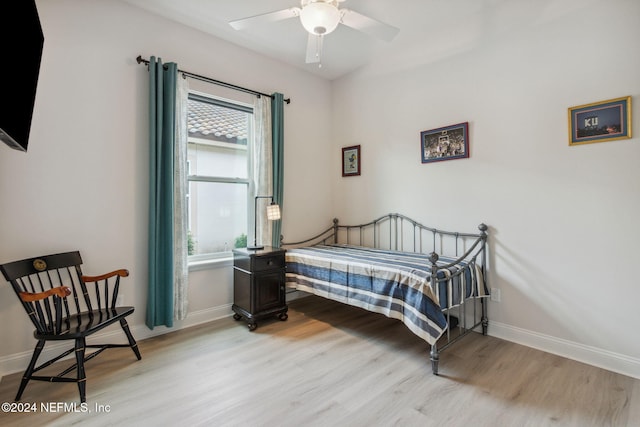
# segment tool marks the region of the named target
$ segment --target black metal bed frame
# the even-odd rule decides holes
[[[367,223],[352,225],[341,225],[336,217],[333,221],[333,225],[313,237],[297,242],[282,242],[282,248],[289,248],[321,244],[335,244],[342,243],[388,250],[429,254],[432,284],[442,280],[437,277],[439,271],[445,270],[462,262],[477,263],[480,267],[485,283],[487,279],[486,271],[488,227],[484,224],[478,225],[479,233],[462,233],[441,230],[426,226],[402,214],[390,213]],[[468,297],[460,305],[443,309],[449,326],[457,320],[457,326],[447,328],[447,332],[439,341],[431,346],[430,357],[433,373],[437,375],[439,358],[441,352],[479,327],[482,327],[482,334],[487,335],[488,323],[486,298]],[[441,255],[456,259],[447,265],[436,265]],[[459,268],[456,273],[450,274],[450,278],[463,273]],[[452,329],[457,329],[454,334]]]

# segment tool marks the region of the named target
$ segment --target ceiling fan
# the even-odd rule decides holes
[[[321,57],[323,37],[336,29],[339,24],[347,26],[379,39],[389,42],[397,35],[399,29],[349,9],[337,7],[346,0],[301,0],[301,7],[293,7],[228,22],[235,30],[242,30],[258,24],[274,22],[296,17],[300,18],[301,23],[308,33],[306,57],[306,63],[318,63],[321,68]]]

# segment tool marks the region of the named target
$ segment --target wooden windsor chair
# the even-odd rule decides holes
[[[86,402],[86,387],[85,362],[95,357],[107,348],[130,347],[139,361],[142,357],[125,318],[134,312],[134,306],[117,306],[120,279],[129,275],[127,270],[121,269],[97,276],[85,276],[81,270],[82,260],[79,251],[75,251],[25,259],[0,265],[0,270],[5,278],[11,285],[36,329],[33,334],[37,342],[30,363],[25,371],[15,399],[20,400],[29,380],[53,382],[77,382],[81,402]],[[115,323],[119,323],[128,340],[128,344],[87,344],[87,337]],[[73,347],[66,349],[60,354],[38,365],[37,364],[46,342],[74,341]],[[39,371],[73,353],[75,357],[75,363],[57,375],[48,376],[34,375]],[[86,348],[97,349],[88,353]],[[69,376],[73,371],[76,376]]]

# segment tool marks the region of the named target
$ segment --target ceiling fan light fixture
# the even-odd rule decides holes
[[[312,2],[304,6],[300,12],[300,19],[303,26],[309,33],[316,35],[325,35],[334,31],[340,22],[341,14],[338,8],[332,4],[321,1]]]

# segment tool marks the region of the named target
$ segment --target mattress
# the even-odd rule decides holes
[[[478,298],[488,296],[482,270],[475,260],[454,263],[455,259],[441,256],[437,263],[438,267],[447,267],[438,270],[436,285],[431,284],[431,263],[427,254],[393,251],[349,245],[336,244],[332,245],[320,245],[286,250],[286,276],[287,286],[384,315],[401,321],[414,333],[430,344],[434,344],[447,329],[447,319],[443,310],[458,306],[467,298]]]

